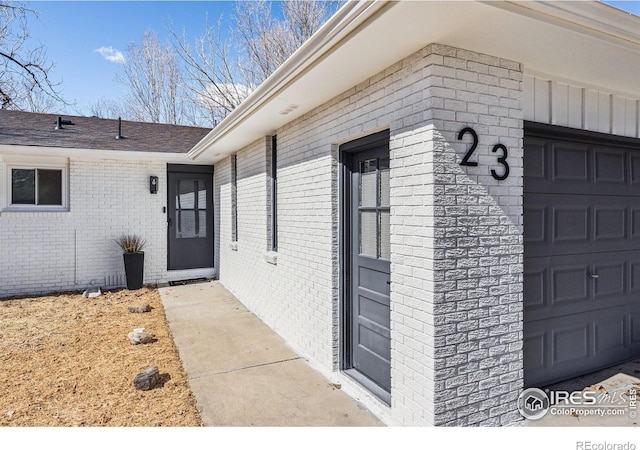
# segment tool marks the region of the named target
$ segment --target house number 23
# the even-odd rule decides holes
[[[499,174],[495,169],[491,169],[491,174],[493,178],[499,181],[505,180],[508,177],[510,169],[509,165],[507,161],[508,155],[508,149],[502,144],[497,144],[492,147],[492,152],[495,153],[502,152],[497,158],[497,163],[503,167],[502,174]],[[469,159],[478,146],[478,137],[476,131],[469,127],[465,127],[458,134],[458,140],[461,140],[465,134],[470,134],[472,137],[472,144],[471,146],[460,163],[463,166],[476,166],[479,164],[474,161],[469,161]]]

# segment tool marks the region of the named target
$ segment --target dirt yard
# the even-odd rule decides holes
[[[87,299],[76,293],[17,299],[0,300],[0,426],[202,426],[201,420],[166,319],[158,290],[146,287],[136,291],[121,290],[103,292],[102,296]],[[150,366],[158,366],[160,374],[160,384],[150,391],[136,391],[132,382],[137,373]],[[126,335],[139,326],[156,335],[157,341],[146,344],[132,345]],[[129,313],[128,307],[146,303],[152,307],[148,313]]]

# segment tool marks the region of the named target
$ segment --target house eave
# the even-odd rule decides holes
[[[278,128],[302,116],[309,111],[431,43],[436,43],[501,57],[522,63],[522,69],[554,74],[560,77],[633,95],[640,95],[635,74],[640,66],[640,19],[599,2],[517,2],[455,1],[401,2],[376,1],[372,2],[349,2],[260,86],[235,110],[188,152],[189,158],[213,163],[251,143],[262,136],[275,133]]]
[[[46,157],[59,157],[85,159],[137,160],[152,161],[161,161],[169,163],[178,163],[187,164],[195,162],[185,153],[144,152],[91,149],[37,146],[12,145],[0,144],[0,159],[7,154],[13,157],[31,157],[35,156]]]

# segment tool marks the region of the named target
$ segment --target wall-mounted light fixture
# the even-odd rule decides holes
[[[157,194],[158,186],[158,177],[156,176],[150,176],[150,193],[153,194]]]

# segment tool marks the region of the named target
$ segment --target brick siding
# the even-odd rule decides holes
[[[278,140],[278,240],[277,265],[267,262],[269,205],[269,139],[259,141],[238,151],[238,250],[230,249],[229,159],[216,166],[217,211],[220,215],[220,278],[241,300],[324,373],[347,384],[351,392],[392,424],[500,425],[519,420],[514,404],[522,386],[522,114],[520,106],[522,72],[518,63],[445,46],[432,44],[277,130]],[[389,127],[390,131],[391,173],[391,252],[392,404],[389,409],[339,374],[339,295],[340,291],[338,145]],[[465,168],[458,165],[469,144],[457,140],[457,133],[466,126],[475,128],[480,142],[474,156],[479,166]],[[491,177],[490,168],[502,172],[491,149],[498,142],[509,148],[510,177],[500,182]]]

